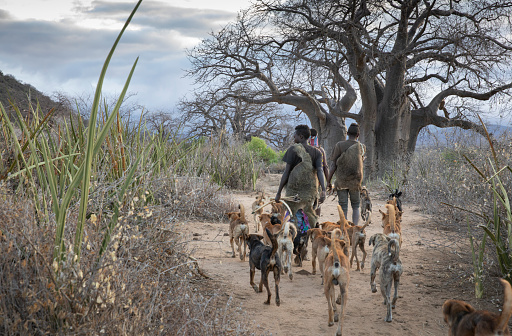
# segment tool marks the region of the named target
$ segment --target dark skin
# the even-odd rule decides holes
[[[331,162],[331,166],[329,170],[330,171],[328,176],[327,178],[327,182],[328,188],[330,191],[333,187],[331,183],[331,180],[337,168],[336,161],[337,158]],[[354,140],[354,141],[358,140],[360,134],[354,135],[349,134],[348,136],[348,140]]]
[[[276,202],[279,202],[281,195],[282,190],[287,183],[291,170],[291,164],[287,163],[283,174],[280,183],[275,199]],[[316,167],[317,172],[317,176],[321,186],[322,191],[321,191],[319,199],[319,203],[324,203],[326,196],[326,189],[323,171],[323,167]],[[307,138],[295,132],[294,135],[294,143],[299,143],[307,146]]]

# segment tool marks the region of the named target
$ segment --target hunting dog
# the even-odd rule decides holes
[[[281,202],[272,202],[271,207],[272,214],[276,214],[281,222],[285,222],[285,217],[287,210],[285,205]]]
[[[360,198],[361,206],[360,211],[361,217],[365,222],[368,215],[369,214],[371,214],[372,210],[372,203],[370,198],[370,194],[365,186],[363,186],[360,192]]]
[[[396,225],[400,225],[401,224],[402,214],[403,214],[401,202],[399,198],[397,198],[403,193],[399,192],[400,193],[396,192],[394,194],[390,194],[387,203],[393,205],[395,210],[395,221]],[[395,196],[397,193],[399,196]]]
[[[387,213],[382,212],[379,208],[379,211],[382,216],[383,233],[393,239],[398,239],[401,248],[402,241],[401,232],[401,226],[397,223],[396,218],[394,205],[390,204],[386,204]]]
[[[239,256],[242,261],[245,261],[246,251],[246,246],[245,242],[248,237],[249,233],[249,226],[247,221],[245,217],[245,212],[244,207],[241,203],[239,206],[240,212],[230,212],[226,213],[226,214],[230,220],[229,233],[230,240],[230,244],[232,248],[232,258],[236,257],[234,246],[234,243],[236,243]],[[244,252],[242,255],[242,244],[244,247]]]
[[[259,216],[262,225],[263,231],[263,242],[267,245],[271,246],[271,241],[269,236],[267,234],[265,229],[268,229],[272,234],[276,234],[280,231],[282,227],[281,222],[275,214],[267,214],[265,213]]]
[[[262,215],[263,213],[263,207],[262,207],[265,203],[265,198],[266,200],[265,194],[262,190],[257,196],[256,194],[255,200],[252,205],[253,215],[254,220],[255,224],[255,231],[258,232],[261,224],[258,216]]]
[[[312,245],[312,266],[313,270],[311,274],[316,275],[316,261],[318,258],[319,267],[319,271],[321,275],[322,279],[322,286],[324,282],[323,280],[324,266],[325,260],[330,250],[329,248],[330,246],[327,241],[326,236],[327,232],[319,228],[312,228],[307,231],[307,235],[311,241]]]
[[[348,258],[343,252],[343,248],[339,244],[343,245],[344,241],[336,239],[341,237],[342,231],[338,229],[335,229],[332,234],[332,239],[330,241],[330,252],[325,261],[324,278],[324,293],[326,297],[328,306],[328,325],[332,326],[336,320],[338,324],[336,335],[342,335],[342,331],[345,309],[347,302],[347,294],[349,283],[349,265]],[[336,312],[335,287],[339,285],[340,291],[340,300],[341,307],[339,316]]]
[[[302,263],[306,256],[308,243],[307,231],[303,232],[301,232],[297,229],[296,231],[297,233],[293,241],[293,247],[294,245],[293,253],[295,256],[294,262],[300,267],[302,267]]]
[[[498,335],[511,335],[507,325],[512,313],[512,288],[509,282],[501,278],[500,280],[504,288],[504,301],[502,311],[500,315],[486,311],[478,311],[469,304],[463,301],[455,300],[446,300],[442,308],[445,322],[449,325],[449,336],[468,336],[487,335],[491,336]]]
[[[294,224],[287,220],[282,226],[281,230],[277,233],[278,251],[279,258],[283,264],[283,272],[288,273],[290,280],[293,280],[292,265],[292,256],[294,248],[293,242],[297,234],[297,230],[294,225]]]
[[[371,222],[371,213],[368,213],[365,220],[365,224],[363,226],[357,225],[352,225],[347,228],[347,232],[350,239],[350,243],[352,247],[352,252],[350,258],[350,267],[352,267],[354,256],[356,260],[356,271],[360,271],[360,270],[364,269],[364,265],[367,254],[365,250],[366,233],[365,229]],[[357,254],[357,246],[363,254],[362,260],[359,265],[359,260]]]
[[[380,287],[381,293],[384,298],[384,303],[387,307],[386,322],[392,322],[392,310],[395,306],[398,296],[398,290],[400,279],[402,272],[402,264],[399,258],[399,252],[400,248],[397,240],[383,234],[377,233],[372,236],[369,241],[369,245],[374,245],[371,263],[371,289],[373,293],[377,292],[375,280],[377,270],[380,268]],[[393,300],[390,299],[392,285],[394,285],[394,293]]]
[[[272,246],[267,246],[262,243],[261,240],[264,236],[253,234],[249,235],[248,243],[250,251],[249,257],[250,273],[250,284],[257,293],[262,291],[262,287],[265,286],[267,293],[267,301],[263,302],[270,305],[271,293],[269,288],[268,277],[271,270],[274,275],[276,298],[276,305],[280,307],[279,287],[281,268],[281,263],[278,255],[277,254],[278,244],[274,235],[267,229],[264,229],[270,238]],[[256,286],[254,282],[255,269],[261,270],[261,276],[259,286]]]

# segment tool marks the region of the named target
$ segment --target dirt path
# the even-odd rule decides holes
[[[448,331],[441,314],[441,306],[446,299],[455,297],[462,290],[457,287],[456,270],[467,267],[456,254],[448,253],[446,246],[450,246],[450,235],[424,227],[429,218],[414,210],[412,206],[405,204],[403,222],[403,241],[401,257],[404,268],[397,305],[393,312],[393,321],[389,323],[384,322],[385,310],[380,290],[376,294],[371,293],[369,282],[370,276],[371,246],[366,246],[368,254],[365,269],[361,272],[355,272],[355,265],[350,272],[349,296],[344,323],[344,335],[447,335]],[[272,335],[330,335],[335,333],[337,327],[327,327],[327,306],[319,273],[312,275],[311,261],[305,261],[303,269],[295,266],[293,281],[282,275],[280,285],[281,307],[276,307],[273,295],[270,307],[262,303],[266,300],[266,293],[255,293],[249,284],[249,268],[247,258],[244,263],[238,258],[231,258],[229,238],[223,234],[228,232],[228,222],[224,223],[187,223],[189,235],[195,234],[191,245],[202,269],[230,295],[235,299],[255,322],[256,333],[270,331]],[[370,190],[373,203],[373,223],[367,229],[367,237],[381,231],[379,208],[383,209],[387,194]],[[319,221],[338,221],[336,201],[329,197],[322,207],[322,215]],[[250,210],[253,199],[252,194],[235,194],[235,200],[242,203],[248,211],[251,233],[255,230]],[[267,175],[262,182],[266,192],[274,195],[279,182],[280,175]],[[259,271],[254,280],[259,282]],[[273,278],[270,282],[273,291]]]

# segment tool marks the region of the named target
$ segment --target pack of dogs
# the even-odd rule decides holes
[[[264,304],[271,304],[271,292],[269,284],[269,275],[272,271],[274,279],[276,306],[280,306],[279,286],[281,274],[288,274],[289,279],[293,280],[292,255],[296,254],[295,263],[301,268],[309,243],[311,248],[312,275],[317,275],[317,265],[328,307],[328,326],[333,326],[337,322],[336,335],[342,335],[343,324],[347,302],[349,281],[354,257],[356,261],[356,271],[363,271],[367,254],[365,249],[366,235],[366,228],[371,224],[372,204],[368,190],[364,186],[361,191],[361,217],[364,221],[364,225],[355,225],[348,220],[338,204],[339,221],[335,222],[323,222],[301,235],[282,202],[268,202],[272,205],[270,213],[265,213],[263,209],[266,197],[264,192],[259,192],[252,206],[256,232],[262,229],[262,234],[249,233],[249,226],[243,205],[239,204],[239,211],[226,213],[230,221],[229,234],[232,251],[232,258],[236,257],[235,244],[241,261],[244,261],[246,256],[245,246],[249,248],[250,285],[259,294],[265,286],[267,293],[267,299]],[[400,199],[402,192],[395,190],[388,198],[383,211],[379,209],[382,219],[382,233],[373,234],[368,240],[369,245],[373,247],[371,259],[370,286],[372,294],[377,292],[376,278],[378,273],[380,290],[386,310],[384,321],[392,322],[393,318],[392,313],[397,303],[400,280],[403,270],[400,254],[402,243],[402,203]],[[478,311],[466,302],[457,300],[447,300],[442,307],[443,318],[449,328],[449,336],[509,335],[508,322],[512,313],[512,287],[508,281],[501,280],[504,288],[504,302],[501,314],[497,314],[486,311]],[[260,281],[258,287],[254,282],[256,269],[261,271]],[[358,248],[363,255],[360,263],[358,256]]]

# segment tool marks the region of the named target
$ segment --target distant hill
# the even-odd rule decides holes
[[[30,110],[29,105],[29,100],[35,110],[38,102],[41,108],[42,113],[46,114],[50,109],[55,108],[54,116],[61,116],[68,113],[62,104],[55,101],[45,95],[29,84],[26,84],[19,81],[13,76],[0,71],[0,101],[4,107],[11,115],[15,111],[12,107],[11,102],[15,104],[20,110],[25,118],[28,115]]]
[[[430,125],[422,130],[418,137],[417,144],[417,148],[433,146],[439,146],[443,147],[455,142],[462,143],[469,145],[487,145],[486,139],[479,134],[471,130],[466,130],[454,127],[452,128],[440,128]],[[486,126],[488,130],[494,137],[498,139],[502,137],[512,135],[512,127],[508,125],[487,124]]]

